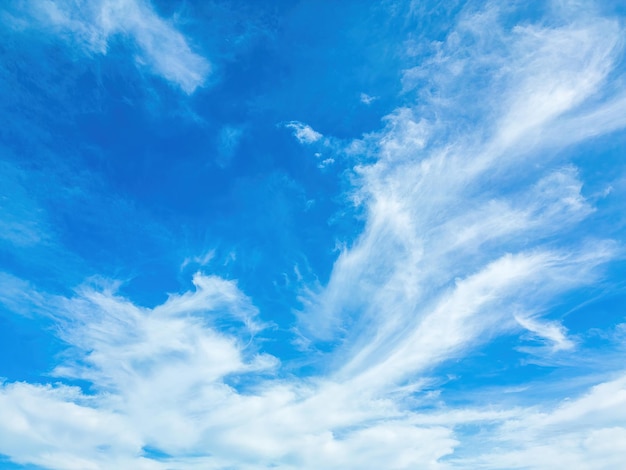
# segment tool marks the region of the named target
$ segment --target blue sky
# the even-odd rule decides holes
[[[0,120],[0,467],[22,469],[366,469],[621,469],[626,458],[626,161],[626,3],[577,0],[539,2],[319,1],[244,1],[44,0],[37,2],[9,0],[0,7]]]

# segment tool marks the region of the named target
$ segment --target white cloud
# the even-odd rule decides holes
[[[324,168],[328,166],[328,165],[332,165],[336,161],[332,158],[327,158],[323,160],[322,160],[320,164],[318,164],[318,168]]]
[[[171,295],[163,304],[149,310],[110,290],[83,286],[71,297],[50,296],[10,276],[0,291],[0,299],[7,308],[44,313],[55,320],[61,337],[70,347],[53,372],[60,382],[82,379],[90,386],[84,390],[63,385],[4,383],[0,390],[0,423],[0,451],[16,461],[54,468],[249,468],[276,467],[289,469],[434,468],[620,468],[625,459],[626,379],[596,378],[601,383],[581,397],[542,406],[510,405],[505,398],[464,407],[447,404],[437,389],[437,368],[447,360],[462,357],[498,334],[530,333],[551,346],[540,354],[573,351],[574,342],[545,311],[564,293],[598,281],[604,265],[617,257],[621,248],[611,240],[580,236],[574,231],[595,209],[582,192],[584,181],[574,166],[547,152],[626,126],[623,92],[602,89],[621,49],[619,23],[588,15],[570,24],[502,29],[498,12],[490,9],[466,16],[419,72],[430,78],[439,91],[426,99],[436,119],[423,118],[421,105],[400,107],[385,119],[385,128],[350,146],[374,158],[355,168],[354,200],[363,206],[366,225],[357,240],[340,251],[327,284],[302,296],[306,304],[295,330],[307,333],[300,341],[312,348],[319,340],[331,340],[336,349],[324,357],[326,367],[316,375],[300,379],[284,372],[278,359],[263,353],[256,339],[264,329],[256,308],[233,281],[198,273],[189,292]],[[50,1],[48,15],[95,50],[105,46],[115,8],[92,30],[83,19],[71,19]],[[324,137],[307,125],[296,121],[286,124],[300,142],[311,145]],[[147,445],[172,456],[160,461],[141,454]],[[405,75],[405,90],[415,89],[416,71]],[[463,430],[468,423],[484,426],[474,437]],[[119,1],[116,8],[139,4]]]
[[[603,20],[596,20],[583,25],[575,24],[560,28],[517,27],[514,33],[520,37],[513,50],[517,58],[514,63],[515,72],[511,79],[516,81],[515,90],[506,100],[506,110],[500,122],[494,144],[507,146],[524,138],[534,139],[541,131],[541,127],[565,112],[574,109],[598,91],[612,68],[621,45],[619,24],[615,21]]]
[[[520,316],[515,316],[515,318],[520,325],[524,328],[538,337],[552,343],[552,350],[555,351],[572,349],[575,345],[573,341],[567,337],[566,329],[559,322],[544,322],[538,321],[529,316],[524,317]]]
[[[361,93],[360,95],[360,99],[361,103],[366,104],[364,105],[369,105],[373,102],[379,98],[375,96],[371,96],[365,93]]]
[[[289,469],[358,469],[373,466],[377,468],[456,468],[443,460],[464,442],[456,426],[484,422],[499,429],[487,437],[497,442],[505,439],[507,452],[494,453],[493,462],[509,462],[516,451],[533,452],[528,436],[543,442],[543,436],[534,434],[561,422],[571,432],[578,426],[587,441],[596,435],[585,427],[591,418],[600,432],[612,424],[617,433],[620,416],[612,413],[621,406],[621,393],[612,393],[623,382],[596,387],[589,396],[555,408],[547,414],[530,409],[455,409],[440,405],[432,411],[412,411],[404,404],[405,392],[388,394],[364,380],[365,375],[342,382],[322,376],[305,379],[275,377],[276,359],[256,352],[256,346],[243,341],[245,331],[219,332],[214,326],[228,316],[241,319],[241,310],[255,311],[232,282],[210,276],[196,275],[194,291],[172,296],[154,310],[140,307],[110,291],[84,286],[71,299],[32,292],[31,299],[42,299],[48,314],[57,320],[62,337],[71,347],[54,373],[60,380],[77,377],[91,384],[87,392],[67,385],[36,385],[24,383],[4,383],[0,389],[0,411],[5,418],[0,424],[0,452],[17,462],[37,464],[49,468],[214,468],[232,467],[246,469],[275,465]],[[465,328],[481,324],[471,318],[477,307],[497,297],[542,265],[557,264],[546,277],[552,277],[562,261],[543,253],[499,260],[485,271],[459,284],[457,292],[424,321],[410,340],[398,345],[382,366],[375,365],[368,369],[382,385],[394,380],[395,371],[406,369],[406,362],[432,363],[433,358],[458,344]],[[491,450],[481,451],[458,462],[458,468],[475,467],[474,462],[490,461]],[[146,446],[172,456],[163,460],[152,459],[142,451]],[[408,391],[416,400],[431,400],[419,385]],[[238,389],[239,378],[250,377],[250,384]],[[598,392],[612,398],[597,400]],[[455,319],[445,314],[457,310]]]
[[[454,288],[443,292],[440,297],[427,303],[424,309],[413,305],[413,310],[395,313],[396,318],[391,317],[380,321],[376,326],[376,336],[358,340],[347,362],[340,371],[340,375],[354,376],[360,387],[383,387],[399,383],[431,368],[444,360],[456,355],[460,350],[479,343],[494,334],[512,329],[512,317],[519,319],[515,312],[528,309],[547,295],[589,282],[593,277],[589,271],[594,264],[605,262],[612,254],[601,248],[597,253],[583,252],[577,256],[546,252],[506,255],[488,265],[479,272],[456,282]],[[528,321],[526,326],[556,342],[563,348],[567,348],[568,340],[557,335],[553,328]],[[397,329],[412,325],[406,334],[399,334]],[[572,270],[579,270],[576,276],[568,276]],[[382,306],[375,300],[374,307],[378,309]],[[396,300],[394,305],[399,311],[401,306]]]
[[[90,398],[83,395],[78,389],[65,386],[41,386],[22,383],[3,384],[0,390],[0,412],[4,418],[0,430],[0,452],[10,456],[14,461],[19,463],[40,465],[46,468],[61,469],[94,469],[102,467],[95,463],[93,457],[106,451],[110,454],[111,464],[129,465],[132,460],[136,460],[137,468],[152,468],[142,464],[142,459],[133,459],[141,451],[141,440],[135,429],[128,426],[123,417],[115,413],[95,409],[89,405]],[[99,449],[103,445],[107,446]]]
[[[360,370],[399,353],[398,345],[419,343],[414,337],[428,317],[443,309],[434,325],[433,342],[423,364],[408,354],[400,375],[414,368],[431,366],[457,352],[456,347],[473,345],[490,321],[510,328],[516,324],[514,316],[542,310],[542,303],[568,289],[596,281],[595,266],[612,259],[610,243],[577,241],[572,230],[595,210],[581,194],[582,183],[573,165],[551,166],[547,149],[560,148],[580,141],[580,134],[568,128],[578,116],[593,116],[593,123],[605,122],[605,127],[595,126],[592,135],[616,130],[615,123],[597,117],[601,111],[617,115],[613,99],[622,100],[619,92],[608,97],[602,86],[622,50],[618,22],[589,16],[567,25],[519,27],[508,33],[500,25],[500,11],[490,9],[464,17],[432,61],[420,65],[421,72],[433,80],[426,88],[438,87],[436,97],[423,95],[434,121],[422,117],[425,104],[399,108],[387,118],[385,130],[366,136],[359,146],[377,158],[375,163],[356,167],[354,200],[363,206],[367,216],[363,234],[337,258],[328,284],[309,297],[300,322],[313,339],[341,341],[343,353],[336,363],[337,370],[345,370],[345,361]],[[437,325],[448,325],[460,311],[470,311],[474,301],[477,309],[470,316],[482,319],[480,327],[461,316],[458,332],[453,327],[440,334]],[[480,277],[485,284],[454,307],[449,306],[462,286]],[[567,350],[568,342],[542,322],[544,332]],[[556,236],[568,241],[561,251],[547,243]],[[490,308],[492,295],[501,307]],[[495,266],[509,266],[501,274]],[[541,295],[519,295],[537,290]],[[496,268],[495,276],[485,274]],[[569,132],[554,133],[567,127]],[[509,278],[511,286],[501,284]],[[577,253],[568,259],[567,252]]]
[[[543,316],[563,292],[597,282],[601,265],[618,257],[619,249],[611,240],[587,240],[575,232],[595,209],[582,193],[583,182],[576,168],[567,162],[551,163],[555,151],[589,137],[615,131],[626,124],[620,115],[626,111],[620,90],[609,94],[603,86],[623,50],[618,23],[590,16],[571,25],[518,28],[510,35],[499,26],[499,13],[489,10],[466,18],[431,63],[419,66],[421,75],[433,79],[427,88],[438,87],[434,95],[424,94],[418,106],[399,108],[387,118],[385,130],[366,136],[357,146],[377,161],[356,167],[354,199],[366,212],[365,228],[351,247],[342,249],[327,284],[314,293],[306,293],[300,329],[312,341],[332,341],[340,345],[331,359],[332,376],[360,390],[390,391],[410,388],[447,359],[460,358],[498,334],[519,331],[519,324],[550,347],[525,351],[534,354],[573,353],[575,344],[562,325]],[[459,463],[459,468],[477,468],[476,461],[488,468],[509,468],[513,458],[502,464],[487,464],[493,453],[481,444],[476,452],[487,457]],[[424,99],[436,120],[423,119]],[[554,468],[558,464],[544,465],[537,458],[534,468]],[[600,454],[589,455],[589,462],[602,462]],[[620,453],[611,448],[614,469]],[[551,442],[550,448],[556,456],[562,450]]]
[[[210,65],[207,60],[192,50],[184,36],[169,22],[159,17],[150,4],[143,0],[100,0],[96,1],[42,0],[28,5],[33,15],[41,24],[64,37],[69,37],[78,46],[91,53],[106,54],[110,39],[116,35],[125,36],[133,40],[137,47],[137,64],[148,68],[155,74],[178,86],[185,92],[190,94],[203,84],[210,71]]]
[[[90,384],[89,392],[62,384],[42,386],[24,383],[5,383],[0,389],[0,411],[7,419],[0,422],[0,451],[17,462],[38,464],[50,468],[109,468],[113,466],[140,468],[222,468],[228,466],[252,469],[277,463],[282,468],[359,468],[374,461],[391,468],[412,468],[417,462],[438,469],[437,459],[451,452],[455,441],[449,428],[408,423],[400,409],[391,401],[380,399],[353,388],[321,378],[309,380],[275,378],[273,372],[278,363],[275,358],[255,352],[255,344],[242,341],[246,334],[229,327],[233,334],[217,331],[216,326],[227,315],[241,319],[240,310],[253,308],[233,283],[215,277],[196,275],[195,291],[173,296],[152,310],[140,307],[110,291],[84,286],[71,299],[43,294],[49,315],[56,319],[61,336],[70,347],[53,373],[61,380],[80,379]],[[147,446],[173,456],[162,463],[141,454]],[[254,377],[252,384],[239,391],[234,384],[246,376]]]
[[[186,267],[190,265],[203,267],[208,265],[215,257],[215,250],[207,250],[204,254],[200,255],[192,256],[185,258],[181,266],[181,270],[185,269]]]
[[[487,436],[483,436],[487,450],[483,455],[475,456],[458,462],[460,468],[503,468],[546,469],[562,467],[581,469],[616,469],[622,468],[626,453],[623,443],[626,436],[626,378],[621,377],[595,386],[584,395],[573,400],[567,400],[550,410],[526,409],[518,417],[504,421]]]
[[[292,121],[285,124],[285,127],[292,129],[294,135],[299,142],[305,144],[311,144],[317,142],[324,136],[312,129],[309,125],[296,121]]]

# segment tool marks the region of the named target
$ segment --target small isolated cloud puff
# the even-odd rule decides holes
[[[138,47],[137,64],[146,66],[155,74],[180,87],[185,93],[190,94],[203,84],[210,71],[210,64],[205,58],[193,52],[185,38],[173,25],[159,17],[150,4],[142,0],[99,0],[95,1],[43,0],[29,5],[34,18],[63,36],[68,36],[82,48],[90,52],[106,54],[110,37],[119,34],[131,37]]]
[[[305,144],[311,144],[316,142],[320,140],[323,136],[321,133],[317,132],[308,125],[298,121],[291,121],[284,126],[293,130],[293,134],[300,143]]]
[[[360,96],[360,102],[366,105],[370,105],[373,102],[379,98],[375,96],[371,96],[365,93],[361,93]]]

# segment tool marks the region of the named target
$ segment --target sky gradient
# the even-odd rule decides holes
[[[482,469],[624,469],[626,446],[626,2],[563,0],[514,2],[383,0],[378,2],[293,0],[289,1],[6,0],[0,12],[0,468],[15,469]]]

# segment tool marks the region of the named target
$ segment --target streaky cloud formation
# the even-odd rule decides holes
[[[124,35],[132,38],[137,47],[138,52],[135,58],[137,65],[146,67],[155,74],[176,85],[189,95],[204,83],[210,71],[210,64],[204,57],[192,51],[185,37],[171,24],[160,17],[148,2],[141,0],[99,0],[94,2],[58,0],[45,0],[29,5],[34,20],[52,33],[65,37],[89,54],[106,54],[112,37],[116,35]]]
[[[237,469],[517,469],[620,469],[626,459],[626,383],[623,296],[625,166],[620,159],[626,121],[623,15],[593,2],[555,1],[532,14],[520,7],[469,3],[445,20],[447,27],[419,38],[412,29],[399,39],[391,21],[400,14],[403,23],[420,14],[413,2],[384,5],[387,48],[404,58],[393,80],[398,93],[391,102],[372,85],[354,84],[350,105],[381,113],[381,126],[335,137],[331,125],[312,125],[264,110],[261,103],[236,94],[249,86],[258,94],[271,92],[232,79],[252,64],[260,83],[262,63],[247,55],[220,90],[227,98],[208,103],[194,94],[210,73],[209,61],[193,51],[185,37],[148,2],[102,0],[91,4],[48,0],[25,8],[25,20],[61,35],[84,54],[105,54],[114,34],[137,45],[139,63],[178,87],[204,118],[200,133],[186,128],[177,135],[167,117],[161,130],[168,161],[144,158],[136,144],[132,156],[154,172],[131,165],[132,184],[108,168],[113,162],[90,156],[82,170],[86,176],[109,175],[105,189],[146,207],[145,220],[159,220],[128,240],[130,255],[112,238],[97,245],[114,268],[83,250],[84,282],[57,288],[36,264],[22,261],[38,249],[73,252],[71,229],[88,238],[103,230],[74,214],[58,213],[24,189],[38,164],[5,160],[0,287],[0,312],[15,331],[46,330],[58,348],[36,377],[7,374],[0,386],[0,452],[11,464],[51,469],[168,468]],[[302,2],[285,13],[290,22],[313,19],[314,3]],[[316,145],[325,152],[322,173],[305,159],[292,158]],[[53,192],[99,195],[92,186],[60,185]],[[282,24],[265,35],[293,34],[293,41],[314,41]],[[125,269],[124,261],[150,257],[162,261]],[[2,17],[15,27],[19,10],[15,5]],[[243,103],[251,109],[242,117],[234,113]],[[154,190],[142,175],[159,180]],[[327,97],[308,82],[309,93]],[[2,146],[21,147],[4,136]],[[198,159],[187,147],[202,146]],[[275,59],[282,74],[290,68]],[[425,52],[413,51],[416,40]]]

